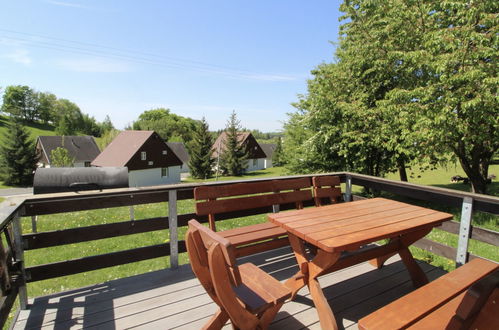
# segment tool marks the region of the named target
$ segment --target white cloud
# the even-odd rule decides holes
[[[9,59],[14,62],[22,64],[27,66],[31,64],[32,63],[32,59],[30,58],[29,53],[27,50],[23,49],[17,49],[12,52],[4,55],[4,57]]]
[[[53,5],[66,7],[79,8],[83,9],[87,9],[90,8],[86,6],[81,4],[71,2],[61,1],[49,0],[45,0],[45,2]]]
[[[105,73],[131,72],[132,68],[129,63],[120,61],[112,61],[107,59],[99,58],[83,58],[81,59],[62,59],[57,61],[57,65],[61,68],[66,70],[78,72]]]

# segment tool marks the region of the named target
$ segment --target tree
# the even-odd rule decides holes
[[[57,102],[57,98],[54,94],[46,92],[46,93],[40,91],[37,95],[38,99],[38,112],[39,120],[46,124],[50,122],[55,122],[54,117],[56,116],[55,111]]]
[[[498,49],[497,36],[499,29],[498,4],[493,1],[461,1],[432,1],[426,10],[425,20],[426,32],[420,46],[425,55],[417,57],[419,66],[425,66],[430,73],[425,81],[417,86],[393,91],[390,100],[397,106],[401,105],[411,107],[418,119],[413,128],[419,133],[421,140],[426,142],[419,145],[422,150],[431,150],[437,147],[446,152],[451,152],[459,161],[464,171],[469,176],[473,192],[486,193],[488,169],[493,156],[499,149],[499,123],[497,91],[498,79],[497,53]]]
[[[69,155],[69,153],[67,149],[62,147],[57,147],[51,151],[51,166],[56,167],[73,167],[74,165],[74,161],[75,159]]]
[[[204,117],[203,117],[201,122],[194,134],[192,142],[189,147],[190,151],[190,155],[189,166],[191,174],[194,178],[206,179],[211,177],[213,173],[213,169],[215,160],[212,156],[213,152],[212,148],[213,144],[213,139],[211,134],[209,131],[209,127]]]
[[[282,166],[283,164],[283,158],[282,141],[281,137],[278,137],[275,150],[274,149],[273,157],[272,161],[274,166]]]
[[[242,144],[239,138],[239,132],[241,129],[240,123],[237,119],[235,111],[233,111],[227,123],[225,131],[226,134],[224,143],[221,151],[219,167],[223,174],[234,176],[242,176],[246,170],[247,164],[247,153],[246,146]]]
[[[107,132],[115,129],[113,124],[112,123],[110,118],[107,114],[104,120],[100,125],[100,129],[102,133],[103,134]]]
[[[9,126],[4,137],[4,144],[0,146],[0,175],[5,184],[17,186],[28,186],[32,184],[33,180],[33,173],[35,169],[38,158],[35,150],[34,141],[30,139],[29,134],[25,128],[22,125],[19,119],[13,118],[12,119],[9,124]]]
[[[59,135],[76,135],[78,131],[81,131],[83,127],[84,119],[80,109],[76,104],[66,99],[58,99],[56,105],[56,115],[55,119],[56,131]]]
[[[32,89],[28,86],[16,85],[18,86],[7,86],[4,93],[3,98],[3,102],[1,110],[2,112],[10,114],[11,116],[18,117],[26,121],[34,122],[38,117],[38,102],[37,93]]]
[[[184,117],[171,113],[169,109],[159,108],[146,111],[142,113],[137,121],[133,123],[132,127],[136,130],[153,130],[159,134],[165,141],[184,142],[187,146],[192,139],[194,131],[196,130],[199,125],[199,121],[194,120],[190,118]]]

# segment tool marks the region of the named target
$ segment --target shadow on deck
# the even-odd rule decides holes
[[[57,329],[80,328],[119,329],[129,328],[198,329],[204,325],[217,308],[192,273],[189,265],[185,265],[174,271],[162,270],[33,299],[30,303],[30,310],[21,311],[13,329],[29,329],[50,328]],[[320,282],[334,312],[339,325],[346,329],[357,329],[357,320],[413,290],[409,275],[401,261],[396,257],[392,257],[382,269],[376,270],[367,262],[320,277]],[[308,289],[304,288],[300,292],[296,300],[285,304],[274,320],[271,329],[320,329],[317,313],[310,298]],[[297,270],[295,259],[289,248],[283,248],[246,258],[241,261],[251,261],[281,281],[292,276]],[[439,269],[420,261],[421,266],[431,281],[446,273]]]

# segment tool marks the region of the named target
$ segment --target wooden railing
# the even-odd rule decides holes
[[[196,217],[194,213],[177,214],[177,200],[193,199],[193,189],[201,184],[179,184],[154,187],[119,189],[97,193],[69,193],[35,196],[26,199],[18,205],[0,213],[0,229],[5,236],[4,245],[0,252],[2,272],[2,283],[7,283],[6,290],[2,290],[2,305],[0,311],[0,320],[3,325],[17,295],[19,295],[22,309],[26,308],[27,304],[26,284],[32,282],[160,257],[169,257],[172,269],[178,266],[178,254],[186,251],[184,239],[178,237],[177,231],[178,227],[186,226],[189,219],[196,218],[201,222],[207,222],[206,217]],[[448,247],[442,244],[425,239],[419,241],[415,245],[431,252],[455,260],[459,264],[464,264],[470,257],[467,249],[469,237],[495,246],[499,245],[499,233],[474,227],[471,223],[473,210],[499,215],[499,198],[389,180],[352,173],[342,172],[336,173],[346,185],[345,196],[346,201],[357,198],[352,193],[352,186],[356,185],[442,205],[462,207],[461,222],[450,221],[444,224],[440,229],[459,235],[459,243],[457,247]],[[168,212],[165,216],[134,221],[129,219],[116,223],[104,224],[47,232],[21,233],[20,217],[30,217],[68,212],[146,204],[159,202],[168,202]],[[24,266],[24,251],[52,247],[57,247],[75,243],[169,229],[169,243],[148,246],[34,266]],[[241,211],[225,214],[216,220],[221,220],[272,212],[272,207]],[[211,185],[227,184],[227,182],[205,183]],[[246,180],[243,182],[270,180],[266,179]],[[294,207],[282,206],[281,210]],[[284,179],[290,177],[280,177],[272,179]]]

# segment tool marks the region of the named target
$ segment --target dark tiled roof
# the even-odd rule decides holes
[[[100,151],[93,137],[91,136],[39,136],[37,142],[41,150],[50,164],[51,162],[51,151],[59,147],[62,147],[68,150],[69,155],[74,158],[76,162],[92,161],[99,155]]]
[[[251,133],[247,132],[239,132],[237,137],[240,144],[246,143],[248,154],[250,159],[257,158],[265,158],[266,156],[262,149],[256,140]],[[227,132],[222,132],[218,137],[213,146],[213,156],[215,159],[218,155],[218,152],[222,153],[225,149],[225,142],[227,138]]]
[[[267,158],[272,158],[274,152],[276,148],[277,144],[266,144],[260,143],[260,146],[264,152],[267,156]]]
[[[190,159],[190,156],[185,146],[182,142],[166,142],[166,143],[172,150],[183,163],[188,163]]]

